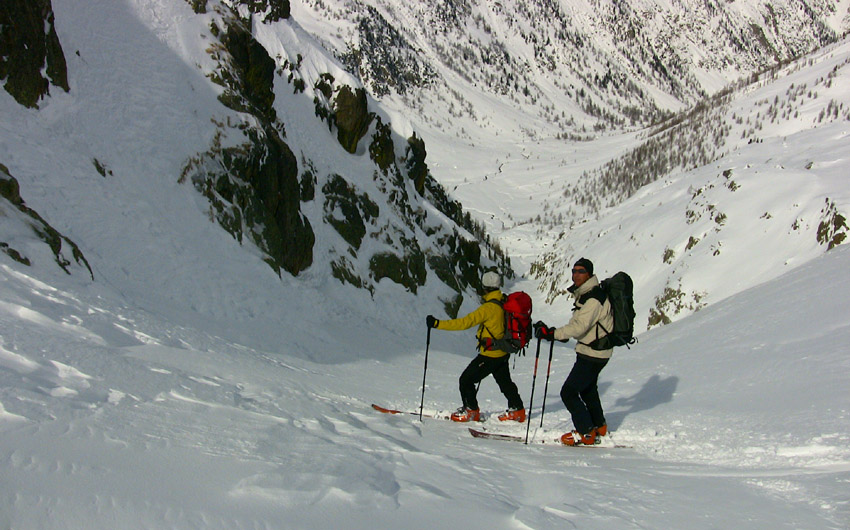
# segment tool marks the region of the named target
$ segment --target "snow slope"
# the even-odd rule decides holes
[[[254,349],[221,337],[228,331],[190,315],[145,310],[112,289],[54,275],[38,280],[29,269],[4,262],[0,269],[0,464],[2,471],[0,525],[9,528],[385,528],[451,527],[471,522],[496,528],[718,527],[744,524],[759,528],[845,528],[850,513],[846,485],[850,477],[850,386],[847,249],[841,247],[781,277],[718,303],[689,318],[643,335],[637,347],[617,353],[602,375],[601,389],[613,440],[635,449],[586,449],[475,440],[451,422],[375,413],[368,404],[377,402],[414,410],[419,403],[425,335],[408,337],[412,351],[399,357],[394,340],[379,326],[364,326],[356,333],[381,337],[385,345],[366,358],[340,363],[315,363],[283,351]],[[451,346],[446,333],[433,332],[424,408],[446,410],[458,403],[456,379],[470,355]],[[572,347],[558,344],[554,349],[543,430],[538,428],[545,368],[538,374],[531,434],[537,440],[552,438],[571,426],[556,393],[571,365]],[[512,372],[526,401],[529,397],[533,364],[531,355],[518,358]],[[506,404],[490,378],[480,387],[482,409],[495,414]],[[301,334],[306,348],[322,347],[307,329]]]

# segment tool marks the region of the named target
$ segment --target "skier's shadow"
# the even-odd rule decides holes
[[[671,402],[679,381],[679,377],[671,376],[663,379],[657,374],[649,378],[640,390],[631,397],[621,397],[616,400],[614,407],[619,408],[623,407],[627,410],[619,410],[609,413],[606,409],[605,414],[607,425],[612,429],[618,428],[629,414],[650,409],[662,404]],[[567,410],[561,399],[548,399],[546,405],[546,411]],[[599,396],[603,396],[614,383],[609,381],[598,383]],[[603,407],[607,406],[603,398]],[[548,390],[551,392],[551,385]],[[559,392],[558,387],[555,392]]]
[[[649,378],[640,390],[632,396],[618,398],[615,403],[615,408],[626,408],[626,410],[619,410],[605,414],[607,422],[610,428],[617,429],[629,414],[651,409],[665,403],[671,402],[679,381],[679,377],[671,376],[663,379],[657,374]],[[613,383],[607,382],[600,385],[600,395]]]

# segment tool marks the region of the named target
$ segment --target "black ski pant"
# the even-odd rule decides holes
[[[577,353],[577,359],[561,390],[560,395],[565,405],[571,414],[575,430],[582,434],[587,434],[594,428],[606,424],[598,391],[598,378],[601,371],[607,364],[608,359],[597,359]]]
[[[516,385],[511,378],[509,368],[509,354],[499,358],[493,358],[479,354],[464,370],[459,379],[459,387],[463,405],[470,409],[479,409],[476,385],[487,376],[492,374],[502,392],[508,400],[508,408],[524,409],[524,406]]]

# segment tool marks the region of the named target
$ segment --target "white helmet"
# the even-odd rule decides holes
[[[482,276],[481,285],[486,288],[497,289],[501,287],[502,281],[501,276],[497,272],[491,271],[488,271]]]

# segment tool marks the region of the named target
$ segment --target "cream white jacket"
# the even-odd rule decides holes
[[[577,339],[575,351],[580,354],[601,359],[609,359],[612,355],[614,349],[600,350],[594,350],[588,344],[600,337],[607,335],[606,329],[610,331],[613,327],[613,318],[610,303],[606,298],[603,304],[593,297],[589,297],[583,304],[578,303],[581,297],[599,285],[599,279],[594,275],[578,288],[571,291],[574,301],[574,312],[569,322],[565,325],[554,330],[554,338],[558,340]],[[598,322],[602,327],[598,326]]]

